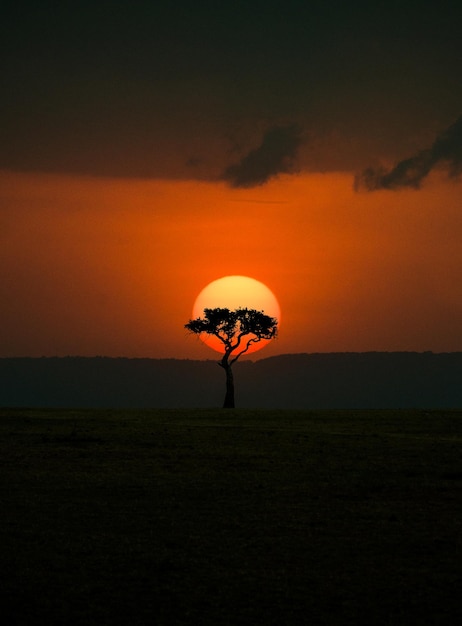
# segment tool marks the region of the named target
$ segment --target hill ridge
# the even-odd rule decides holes
[[[462,352],[370,352],[294,353],[238,362],[235,366],[237,406],[245,408],[320,409],[345,408],[458,408],[462,406]],[[121,408],[159,408],[220,407],[224,390],[224,378],[214,359],[203,360],[167,358],[154,359],[147,357],[66,356],[62,357],[0,357],[0,406],[20,406],[88,408],[108,407]]]

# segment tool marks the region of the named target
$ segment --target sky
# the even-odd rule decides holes
[[[460,2],[232,2],[9,2],[2,6],[1,32],[0,167],[0,356],[110,356],[214,359],[216,354],[184,330],[197,295],[209,282],[226,275],[243,274],[264,282],[276,294],[282,310],[279,337],[253,358],[300,352],[427,350],[438,352],[462,350],[462,55]]]

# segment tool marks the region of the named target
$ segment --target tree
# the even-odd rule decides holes
[[[232,311],[227,308],[205,308],[204,316],[188,322],[184,327],[189,331],[198,335],[203,333],[216,336],[223,344],[224,354],[218,364],[225,369],[226,377],[226,393],[223,408],[235,408],[234,393],[234,382],[232,366],[239,358],[249,350],[252,345],[261,341],[273,339],[277,334],[277,319],[264,314],[264,312],[245,308],[240,308]]]

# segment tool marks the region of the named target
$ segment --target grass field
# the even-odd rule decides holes
[[[462,565],[462,411],[267,411],[225,410],[80,411],[5,409],[0,410],[1,514],[1,615],[8,626],[32,624],[139,625],[337,624],[400,625],[462,623],[461,578]]]

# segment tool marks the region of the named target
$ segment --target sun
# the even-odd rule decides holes
[[[280,322],[280,309],[278,301],[272,291],[263,283],[250,277],[238,275],[221,277],[207,285],[198,295],[193,306],[193,319],[203,316],[204,308],[227,308],[231,310],[242,308],[255,309],[275,318]],[[218,352],[223,353],[223,344],[216,336],[203,334],[200,339],[208,346]],[[264,340],[252,345],[247,353],[255,352],[266,346],[270,340]]]

